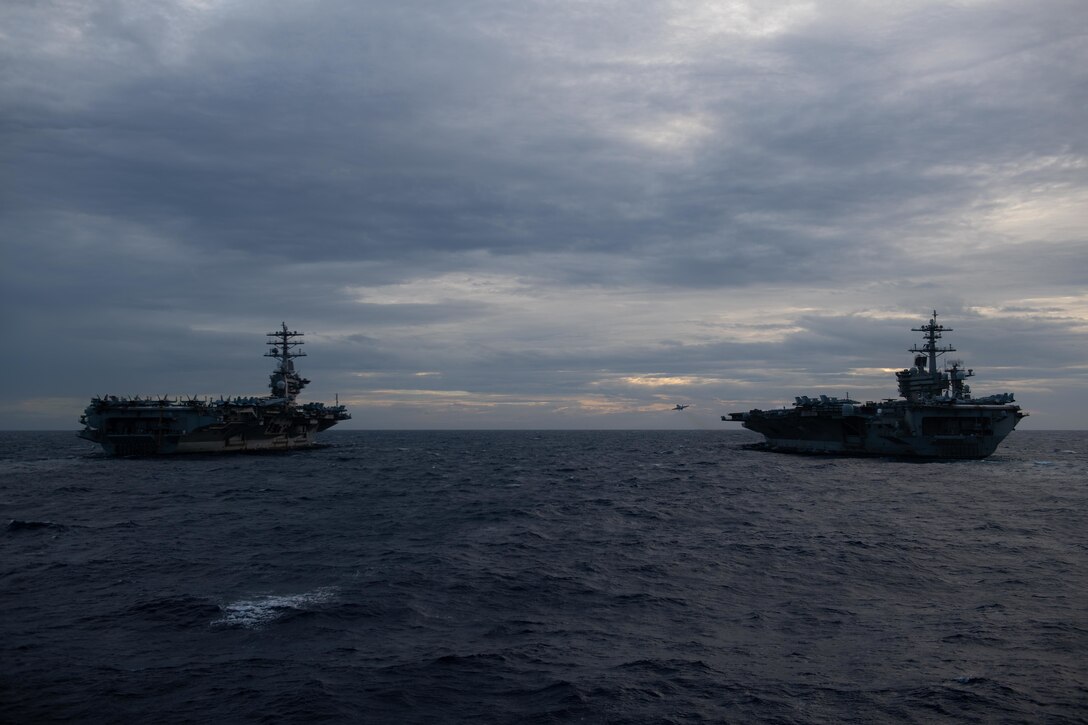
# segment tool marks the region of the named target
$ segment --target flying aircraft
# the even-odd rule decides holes
[[[684,410],[685,409],[691,405],[689,404],[676,404],[673,410],[678,411]]]

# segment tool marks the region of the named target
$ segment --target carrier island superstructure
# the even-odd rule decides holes
[[[111,455],[143,455],[300,449],[315,446],[315,434],[351,417],[344,406],[312,402],[299,405],[295,398],[310,381],[298,374],[293,359],[307,355],[301,349],[303,333],[291,330],[282,322],[281,329],[267,334],[270,350],[264,355],[278,361],[269,378],[270,395],[262,397],[240,397],[220,399],[119,397],[110,395],[93,398],[79,421],[86,427],[77,434],[82,438],[100,444]]]
[[[1022,412],[1010,392],[975,398],[965,380],[975,374],[958,361],[951,361],[942,369],[938,367],[938,357],[956,350],[952,346],[939,346],[942,334],[953,330],[938,323],[936,310],[928,323],[911,331],[923,333],[924,344],[908,349],[915,354],[913,367],[896,372],[900,398],[861,403],[855,400],[824,395],[796,397],[792,408],[731,413],[721,420],[741,422],[744,427],[764,435],[766,449],[785,452],[929,458],[936,459],[977,459],[989,456],[1027,413]]]

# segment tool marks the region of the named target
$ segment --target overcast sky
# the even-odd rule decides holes
[[[894,370],[909,365],[917,327],[937,308],[979,395],[1011,391],[1030,414],[1024,428],[1087,428],[1088,420],[1088,5],[1082,0],[915,2],[616,0],[166,0],[9,0],[0,5],[0,289],[5,353],[0,369],[0,428],[75,428],[92,394],[264,394],[270,367],[263,336],[283,322],[306,334],[305,399],[347,402],[359,428],[737,428],[718,416],[819,393],[874,399],[896,396]]]

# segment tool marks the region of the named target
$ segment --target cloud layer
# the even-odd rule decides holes
[[[877,398],[895,395],[891,370],[907,364],[915,326],[937,307],[983,391],[1015,390],[1036,427],[1084,427],[1088,395],[1088,162],[1085,105],[1088,7],[1073,1],[916,3],[900,7],[844,2],[595,2],[261,3],[190,0],[156,3],[15,2],[0,8],[2,316],[12,352],[4,362],[0,426],[73,428],[84,398],[100,393],[261,393],[263,333],[283,321],[308,333],[312,399],[340,394],[363,427],[671,427],[823,390]],[[673,401],[694,402],[691,417],[662,414]]]

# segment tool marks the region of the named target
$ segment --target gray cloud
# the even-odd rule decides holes
[[[0,43],[2,319],[20,353],[5,361],[2,424],[10,427],[73,426],[81,398],[102,390],[252,392],[264,385],[256,346],[280,319],[311,334],[313,393],[355,396],[363,424],[457,426],[470,409],[472,425],[658,425],[655,404],[684,394],[709,407],[789,400],[799,385],[855,383],[878,394],[894,395],[894,379],[848,371],[901,365],[912,327],[935,306],[947,315],[974,366],[1001,368],[997,379],[1045,408],[1031,425],[1082,426],[1086,319],[1084,210],[1088,195],[1084,106],[1086,10],[1077,2],[946,4],[877,8],[845,2],[720,4],[681,0],[643,4],[637,13],[609,2],[375,4],[330,1],[300,5],[180,1],[173,3],[10,3],[0,10]]]

